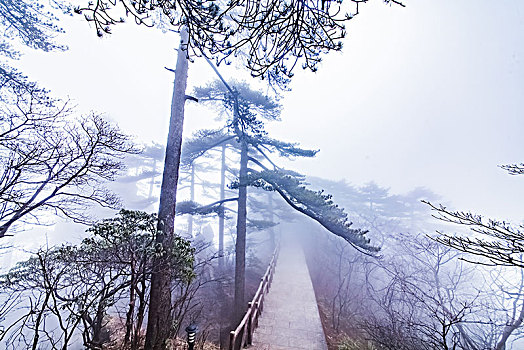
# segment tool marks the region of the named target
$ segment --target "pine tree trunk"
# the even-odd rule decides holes
[[[237,223],[237,231],[235,257],[235,288],[234,301],[233,324],[235,328],[241,320],[246,310],[245,297],[245,270],[246,266],[245,262],[246,242],[247,199],[247,174],[248,152],[248,146],[246,141],[241,137],[241,153],[239,177],[239,189]]]
[[[224,204],[222,204],[221,207],[219,219],[219,245],[218,249],[219,261],[218,260],[219,266],[219,270],[223,272],[224,262]],[[222,144],[221,163],[221,171],[220,194],[220,199],[221,201],[225,199],[225,171],[226,161],[225,156],[226,146]]]
[[[136,318],[136,322],[133,334],[133,338],[131,346],[131,350],[138,350],[139,348],[140,341],[142,330],[142,325],[144,320],[146,309],[146,284],[147,280],[145,275],[140,276],[140,287],[137,291],[139,303],[139,305]],[[144,267],[141,267],[141,271],[143,272]]]
[[[184,115],[185,93],[187,82],[188,61],[186,44],[188,39],[187,31],[182,29],[180,39],[172,100],[171,113],[160,197],[158,220],[158,232],[156,238],[156,244],[168,249],[171,245],[174,232],[174,224],[176,197],[181,148]],[[150,300],[145,345],[145,349],[152,350],[166,349],[166,341],[169,337],[172,324],[171,309],[171,271],[168,258],[170,253],[155,257],[151,283]]]
[[[127,347],[131,341],[132,334],[134,326],[134,321],[136,301],[136,286],[137,282],[136,279],[136,275],[134,267],[134,263],[132,260],[131,274],[131,278],[129,292],[129,304],[128,310],[126,314],[126,327],[125,325],[126,330],[124,338],[124,347]]]

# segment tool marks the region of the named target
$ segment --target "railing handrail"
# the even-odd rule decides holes
[[[273,278],[274,271],[280,248],[280,243],[276,246],[269,264],[262,278],[258,288],[253,298],[248,304],[248,308],[244,316],[236,329],[230,332],[230,339],[229,350],[238,350],[244,346],[252,344],[252,336],[255,329],[258,324],[258,319],[263,310],[263,303],[265,294],[269,291],[269,288]],[[239,346],[237,346],[239,334],[240,338]],[[246,325],[247,327],[247,333],[246,330]]]

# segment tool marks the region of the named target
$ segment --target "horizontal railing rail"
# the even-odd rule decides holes
[[[258,320],[263,311],[265,296],[269,291],[273,278],[275,268],[280,248],[279,243],[274,251],[268,267],[267,268],[262,278],[258,288],[252,300],[248,303],[248,307],[246,313],[239,324],[236,329],[230,332],[230,337],[229,350],[238,350],[252,344],[254,331],[258,325]]]

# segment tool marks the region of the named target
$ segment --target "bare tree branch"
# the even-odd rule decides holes
[[[92,204],[98,204],[110,207],[118,207],[119,199],[104,187],[104,182],[113,180],[119,171],[123,169],[122,159],[124,155],[137,152],[127,136],[116,127],[95,114],[78,118],[72,116],[73,110],[69,103],[49,98],[47,92],[30,83],[19,84],[18,81],[0,75],[0,166],[0,238],[4,236],[18,224],[23,222],[38,223],[32,217],[37,217],[42,210],[51,210],[82,222],[90,221],[84,210]]]

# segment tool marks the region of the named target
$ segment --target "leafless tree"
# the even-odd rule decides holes
[[[503,221],[490,219],[468,212],[451,210],[442,205],[435,205],[427,201],[422,201],[433,210],[435,218],[445,222],[462,226],[470,229],[472,236],[466,236],[459,234],[452,234],[436,231],[439,235],[433,238],[437,242],[467,254],[460,259],[476,264],[491,266],[502,266],[508,268],[510,273],[512,266],[523,270],[524,266],[523,254],[524,250],[524,224],[516,225]],[[498,286],[498,290],[491,294],[491,300],[496,299],[492,296],[502,295],[500,308],[495,311],[503,311],[502,326],[490,317],[488,324],[492,326],[493,330],[483,342],[498,350],[505,349],[509,338],[517,332],[524,319],[524,303],[522,299],[522,270],[521,271],[520,287],[518,283],[500,284],[501,276],[500,272],[498,278],[492,279],[491,284]],[[503,165],[500,167],[512,175],[524,175],[524,164],[515,164]],[[506,307],[509,299],[512,306]],[[508,291],[513,289],[513,293]]]
[[[479,264],[491,265],[514,266],[524,269],[524,262],[522,258],[524,251],[524,225],[516,225],[503,221],[485,218],[480,215],[473,214],[469,212],[451,210],[442,205],[435,205],[427,201],[421,201],[430,207],[434,213],[434,217],[442,221],[463,226],[470,229],[473,233],[473,238],[439,232],[435,240],[443,244],[463,252],[469,253],[469,255],[477,258],[463,258],[466,260]],[[512,175],[520,175],[524,174],[524,164],[510,164],[500,166]]]
[[[359,280],[359,270],[363,263],[364,259],[362,255],[352,252],[350,247],[343,241],[335,237],[323,237],[323,242],[317,242],[316,245],[322,245],[315,257],[315,265],[321,266],[320,271],[314,271],[317,288],[319,293],[325,301],[329,311],[326,313],[330,320],[331,326],[336,333],[342,332],[342,328],[347,329],[351,327],[355,320],[355,316],[360,312],[361,301],[363,298],[362,292],[365,290],[356,286],[363,284]]]
[[[337,275],[339,261],[351,262],[352,256],[348,251],[344,257],[334,244],[328,245],[329,240],[323,238],[316,241],[314,253],[319,260],[310,268],[322,309],[333,325],[332,329],[369,339],[377,348],[392,349],[443,349],[450,348],[474,350],[505,349],[522,337],[523,307],[522,279],[524,270],[518,266],[474,266],[466,264],[464,260],[473,260],[468,255],[432,240],[424,234],[392,233],[397,231],[408,232],[412,229],[410,214],[405,219],[400,212],[418,202],[418,196],[409,199],[410,205],[401,205],[407,198],[395,198],[400,204],[400,209],[385,205],[391,201],[387,193],[381,193],[382,201],[373,201],[372,209],[370,203],[371,194],[368,188],[363,196],[358,189],[350,188],[344,192],[348,199],[341,204],[350,207],[358,217],[354,220],[365,227],[366,222],[384,236],[381,260],[364,257],[360,263],[342,266],[341,275]],[[488,237],[480,231],[496,226],[500,247],[519,243],[512,241],[504,245],[502,238],[513,237],[503,233],[502,224],[491,222],[467,213],[456,213],[477,230],[478,237]],[[350,294],[344,294],[343,282],[349,280],[351,285]],[[514,250],[511,257],[513,262],[522,260],[521,254]],[[337,315],[344,307],[348,307],[341,322],[337,323]],[[417,228],[423,230],[430,227],[427,222],[419,221]],[[422,209],[431,209],[422,204],[417,216],[428,217]],[[493,265],[493,261],[479,260],[484,264]],[[514,233],[519,230],[505,224]],[[314,270],[322,271],[316,277]],[[496,258],[501,259],[504,254],[498,254]],[[503,256],[507,265],[509,257]],[[477,227],[472,222],[484,225]],[[332,186],[342,186],[333,182]],[[361,290],[368,291],[362,295]]]
[[[404,242],[397,248],[397,256],[392,259],[370,262],[368,269],[368,294],[380,311],[368,314],[364,325],[364,329],[373,342],[389,349],[397,348],[408,349],[475,349],[469,341],[469,336],[463,325],[468,321],[476,306],[477,295],[463,286],[466,280],[472,277],[472,271],[467,269],[463,263],[457,262],[457,254],[449,248],[444,248],[423,236],[415,240]]]
[[[12,319],[8,319],[3,323],[5,328],[0,336],[0,341],[4,343],[7,349],[17,349],[21,348],[36,349],[47,343],[51,349],[67,349],[77,329],[81,323],[81,317],[70,317],[69,311],[75,304],[71,299],[62,301],[62,296],[66,295],[65,290],[74,287],[65,281],[64,277],[72,272],[71,266],[62,263],[56,259],[57,250],[42,250],[29,260],[19,264],[8,274],[1,277],[2,292],[1,298],[17,300],[17,304],[10,308],[9,313]]]
[[[120,204],[118,198],[103,186],[105,181],[114,179],[116,174],[124,167],[121,160],[126,154],[137,152],[128,138],[115,126],[104,120],[101,116],[93,114],[79,118],[72,115],[73,109],[68,102],[51,99],[45,91],[32,84],[20,84],[16,81],[0,75],[0,238],[13,231],[22,223],[40,223],[42,210],[67,217],[79,222],[90,222],[84,209],[94,204],[115,208]]]
[[[425,201],[435,212],[434,217],[446,222],[461,225],[467,227],[474,233],[474,237],[466,237],[459,235],[448,234],[438,230],[439,236],[435,237],[436,241],[457,250],[471,254],[463,259],[477,264],[492,265],[514,266],[524,268],[524,262],[521,257],[524,252],[524,236],[523,225],[516,226],[506,222],[483,218],[481,215],[476,215],[468,212],[454,211],[448,209],[442,205],[437,206]]]
[[[467,325],[471,341],[477,344],[476,349],[488,349],[503,350],[511,347],[511,343],[521,338],[523,333],[522,324],[524,316],[524,270],[517,268],[509,269],[505,267],[496,266],[492,267],[480,268],[484,277],[484,282],[478,285],[479,299],[482,310],[475,315],[476,322]]]

